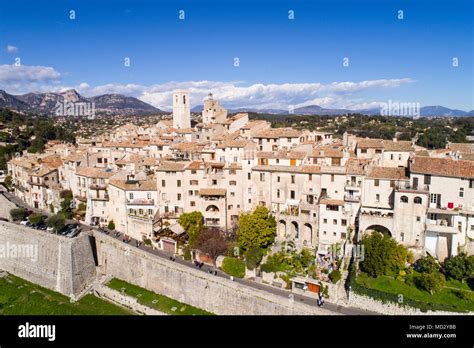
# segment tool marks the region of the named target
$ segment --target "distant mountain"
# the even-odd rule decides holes
[[[0,89],[0,107],[8,108],[25,112],[33,112],[48,115],[55,115],[58,104],[67,105],[66,103],[95,103],[95,115],[109,115],[138,116],[165,113],[163,111],[134,97],[129,97],[117,94],[108,94],[87,98],[81,95],[76,90],[72,89],[59,93],[30,93],[22,95],[11,95]]]
[[[467,112],[462,110],[452,109],[447,108],[442,106],[426,106],[420,108],[420,112],[421,116],[440,116],[453,117],[466,116]]]

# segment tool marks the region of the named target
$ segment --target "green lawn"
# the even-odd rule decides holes
[[[170,298],[131,284],[116,278],[114,278],[106,285],[111,288],[120,291],[124,288],[125,290],[125,294],[132,297],[137,298],[138,302],[144,305],[162,312],[173,315],[213,315],[213,314],[202,309],[191,306]]]
[[[373,278],[363,273],[361,273],[356,280],[357,284],[369,289],[373,289],[397,295],[402,294],[406,300],[407,299],[424,302],[429,305],[431,304],[446,305],[450,306],[452,310],[463,311],[474,311],[474,292],[469,290],[469,287],[465,284],[454,281],[448,281],[445,288],[433,295],[426,291],[418,289],[415,285],[409,285],[402,281],[397,280],[387,276],[382,276],[377,278]],[[459,295],[461,292],[466,295],[466,298],[460,298]],[[451,289],[446,287],[454,287],[461,290]]]
[[[5,277],[0,279],[0,315],[129,315],[134,313],[127,310],[100,299],[90,294],[86,295],[79,301],[71,304],[69,298],[63,295],[9,274]]]

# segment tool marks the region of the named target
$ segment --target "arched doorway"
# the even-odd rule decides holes
[[[297,222],[293,221],[292,223],[291,221],[291,235],[294,236],[294,239],[299,239],[299,227]]]
[[[372,225],[368,227],[367,227],[365,231],[365,233],[369,233],[374,231],[380,233],[384,235],[388,235],[388,236],[392,237],[392,234],[388,228],[384,226],[378,225]]]
[[[313,233],[311,224],[307,223],[305,223],[303,227],[303,237],[305,243],[312,245]]]
[[[278,233],[281,238],[285,238],[286,236],[286,222],[284,220],[280,220],[278,224]]]

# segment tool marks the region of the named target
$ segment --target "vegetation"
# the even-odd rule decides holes
[[[446,280],[445,282],[445,277],[442,273],[436,272],[431,272],[427,273],[425,272],[420,275],[418,279],[419,288],[420,287],[426,290],[432,295],[436,292],[438,292],[445,286]]]
[[[338,270],[333,270],[329,275],[331,282],[335,284],[336,283],[341,279],[342,275],[340,271]]]
[[[314,260],[314,256],[308,249],[304,249],[299,253],[293,250],[284,250],[280,251],[268,256],[266,263],[261,265],[260,269],[265,272],[284,272],[292,275],[304,275],[312,273],[313,266]]]
[[[225,257],[223,261],[222,268],[223,271],[228,274],[237,278],[243,278],[245,275],[245,264],[242,260],[236,259],[238,258]]]
[[[214,265],[216,264],[216,260],[218,256],[226,254],[228,247],[228,242],[225,238],[223,232],[218,228],[207,228],[202,232],[200,233],[196,242],[195,243],[195,247],[202,252],[207,254],[212,260]]]
[[[242,213],[239,220],[240,225],[237,234],[239,247],[243,250],[247,250],[251,248],[265,248],[273,244],[276,236],[276,223],[275,218],[271,215],[266,207],[259,206],[251,213]]]
[[[72,211],[74,203],[73,198],[72,192],[67,190],[61,192],[61,198],[63,198],[60,205],[61,205],[60,214],[66,219],[71,219],[72,217]]]
[[[85,296],[75,303],[71,303],[68,297],[17,277],[10,274],[5,277],[0,279],[0,315],[129,315],[134,313],[89,294]]]
[[[193,211],[195,212],[181,214],[178,221],[179,223],[184,229],[188,235],[189,239],[188,238],[188,243],[191,248],[193,248],[200,235],[204,229],[204,219],[202,213],[197,211]]]
[[[124,290],[124,294],[136,298],[139,303],[146,306],[171,315],[212,315],[212,313],[206,311],[178,301],[162,295],[157,294],[153,292],[116,278],[114,278],[106,285],[115,290],[122,292],[122,288]]]
[[[444,271],[446,275],[450,278],[455,279],[462,282],[468,279],[474,277],[474,255],[468,256],[464,253],[461,253],[456,256],[446,259],[444,263]]]
[[[108,222],[108,226],[107,226],[109,230],[115,230],[115,224],[113,220],[111,220]]]
[[[16,221],[25,219],[27,215],[27,211],[25,209],[21,208],[15,208],[10,210],[10,215],[12,219],[12,220]]]
[[[403,245],[399,244],[392,238],[388,235],[385,235],[375,232],[369,235],[365,235],[362,240],[362,244],[364,247],[364,259],[361,263],[361,269],[372,277],[376,277],[388,274],[394,272],[398,273],[401,270],[405,268],[405,264],[411,260],[412,256]]]
[[[264,253],[262,249],[257,247],[253,247],[249,249],[248,249],[245,254],[246,265],[248,269],[252,270],[256,268],[260,263],[263,257]]]
[[[440,266],[438,262],[431,256],[426,256],[426,257],[418,259],[416,263],[415,264],[415,268],[416,266],[417,270],[423,273],[430,273],[437,272],[440,270]]]
[[[62,215],[58,214],[54,215],[52,215],[46,219],[46,223],[48,227],[52,227],[57,232],[64,228],[65,224],[65,219]]]
[[[41,214],[32,214],[28,217],[28,221],[33,225],[35,225],[39,224],[44,221],[45,217]]]

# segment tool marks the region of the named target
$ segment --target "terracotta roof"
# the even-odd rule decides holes
[[[382,167],[376,166],[371,169],[368,174],[367,177],[372,178],[387,179],[396,180],[404,179],[408,179],[406,175],[405,174],[405,168],[393,167]]]
[[[76,175],[88,177],[93,178],[108,178],[110,177],[115,174],[111,171],[106,171],[105,168],[87,167],[78,167],[76,170]]]
[[[121,180],[114,179],[110,180],[109,184],[119,188],[123,190],[132,191],[154,191],[157,189],[157,185],[155,180],[133,181]]]
[[[156,168],[156,171],[180,171],[184,170],[186,166],[191,162],[187,161],[181,161],[177,162],[169,161],[168,161],[160,163]]]
[[[347,161],[346,166],[346,170],[347,174],[359,175],[363,175],[366,173],[368,165],[369,165],[371,160],[365,159],[361,159],[351,158]]]
[[[226,194],[226,189],[216,188],[201,188],[199,194],[202,196],[225,196]]]
[[[411,152],[414,150],[413,145],[411,141],[406,141],[396,140],[398,141],[383,140],[383,146],[385,151],[400,152]]]
[[[283,159],[303,159],[306,157],[306,153],[301,151],[293,151],[281,150],[279,151],[263,151],[257,152],[257,156],[258,158]]]
[[[327,198],[324,198],[320,200],[320,204],[331,205],[335,205],[342,206],[344,205],[344,201],[342,200],[331,199]]]
[[[342,158],[343,156],[343,148],[338,146],[328,145],[324,146],[319,146],[313,149],[312,154],[308,157],[321,158]]]
[[[474,144],[468,143],[448,143],[447,148],[453,151],[458,151],[461,153],[470,154],[474,153]]]
[[[357,147],[363,149],[373,148],[376,149],[383,149],[383,141],[382,139],[362,138],[357,138]]]
[[[254,137],[257,138],[286,138],[288,137],[293,138],[298,137],[303,133],[299,130],[297,130],[293,128],[285,127],[287,128],[272,128],[261,131],[257,133]]]
[[[431,157],[415,156],[411,163],[410,170],[415,173],[431,174],[436,175],[443,176],[467,178],[474,178],[474,162],[470,161],[462,160],[454,160],[450,158],[435,158]]]
[[[185,168],[188,170],[198,170],[204,167],[204,165],[202,161],[193,161]]]

